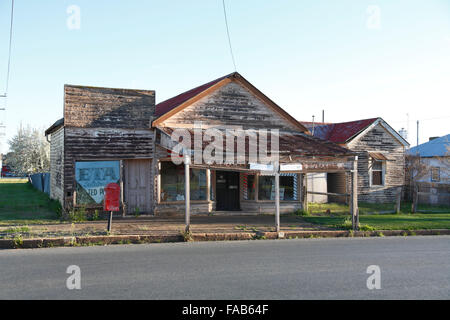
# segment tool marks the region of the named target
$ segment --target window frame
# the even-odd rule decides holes
[[[369,183],[370,187],[383,187],[385,186],[386,166],[386,160],[381,160],[375,159],[372,157],[370,157],[371,161],[369,169]],[[380,172],[381,176],[381,184],[374,184],[373,181],[373,173],[376,172]],[[376,162],[381,163],[381,169],[374,169],[374,165]]]
[[[431,173],[430,171],[431,178],[431,182],[439,182],[441,181],[440,176],[440,167],[436,167],[434,166],[432,167],[431,168]],[[437,170],[437,179],[434,179],[433,174],[434,170]]]
[[[163,164],[167,163],[171,163],[177,167],[179,166],[183,166],[184,168],[184,165],[176,165],[174,164],[170,161],[160,161],[158,185],[158,196],[159,204],[165,204],[184,203],[186,199],[180,200],[170,200],[164,199],[162,198],[163,184],[163,173],[162,168]],[[205,193],[206,191],[206,199],[195,200],[191,199],[190,200],[191,203],[206,203],[210,201],[208,198],[208,193],[210,197],[211,197],[211,190],[208,192],[207,187],[208,189],[208,176],[205,171],[206,180]],[[206,171],[208,169],[196,168],[189,168],[190,173],[191,175],[193,170],[199,170]],[[192,178],[190,181],[190,196],[192,197],[193,193],[192,186]],[[210,181],[211,184],[212,175],[210,173],[209,177]],[[183,190],[184,188],[184,174],[183,172]]]

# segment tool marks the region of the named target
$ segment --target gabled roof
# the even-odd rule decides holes
[[[408,150],[408,154],[413,155],[418,155],[421,157],[435,157],[450,156],[450,134],[438,138],[434,139],[430,141],[419,145]]]
[[[178,95],[164,101],[156,105],[156,109],[155,114],[157,118],[165,114],[181,104],[196,96],[214,85],[218,83],[222,80],[227,78],[233,75],[233,73],[219,78],[207,83],[194,88]]]
[[[340,123],[329,123],[325,124],[321,123],[314,123],[314,136],[319,138],[341,144],[346,143],[376,121],[379,118],[372,118],[368,119],[346,122]],[[302,122],[311,132],[313,126],[312,122]]]
[[[209,82],[187,91],[167,100],[164,101],[156,105],[156,109],[155,114],[158,118],[154,120],[152,126],[156,126],[161,122],[192,104],[209,93],[219,88],[223,85],[232,81],[238,81],[254,94],[262,100],[271,108],[296,127],[297,127],[300,132],[308,132],[307,128],[280,107],[255,87],[236,71],[232,73]]]
[[[373,118],[353,121],[338,123],[314,123],[314,136],[324,140],[332,141],[333,143],[344,144],[348,143],[362,133],[371,126],[373,126],[379,123],[401,143],[406,146],[410,144],[381,118]],[[304,125],[312,132],[313,122],[300,122]]]

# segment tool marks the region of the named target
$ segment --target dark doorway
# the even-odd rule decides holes
[[[239,176],[239,172],[223,171],[216,171],[216,209],[218,211],[236,211],[240,210]]]

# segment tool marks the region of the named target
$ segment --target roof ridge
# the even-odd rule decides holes
[[[227,78],[234,76],[239,73],[235,72],[226,75],[193,88],[183,92],[177,95],[163,101],[155,105],[155,114],[157,117],[161,116],[172,109],[176,106],[196,96],[202,92],[206,90],[215,84]],[[174,102],[174,106],[168,105],[172,102]],[[164,110],[165,107],[169,110]]]

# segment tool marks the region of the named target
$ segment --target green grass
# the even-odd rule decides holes
[[[0,181],[0,225],[20,225],[35,224],[54,223],[59,221],[57,212],[61,209],[59,203],[50,199],[48,195],[33,188],[27,181],[27,179],[14,179],[2,178]]]
[[[308,203],[308,213],[313,215],[324,214],[329,210],[331,214],[337,215],[348,214],[349,212],[349,206],[344,204],[336,203],[326,203],[322,204],[316,203]],[[387,203],[375,204],[371,203],[359,202],[358,205],[360,214],[379,213],[394,212],[395,204],[393,203]],[[446,206],[440,206],[420,204],[418,206],[418,211],[444,213],[450,213],[450,207]],[[403,202],[401,205],[401,213],[406,214],[410,213],[411,209],[411,202]]]
[[[407,230],[430,229],[450,229],[450,213],[418,213],[414,214],[394,214],[372,215],[360,215],[360,225],[364,225],[364,229],[387,230]],[[310,216],[306,217],[301,217],[304,221],[326,227],[342,229],[346,229],[349,217],[341,216]]]

